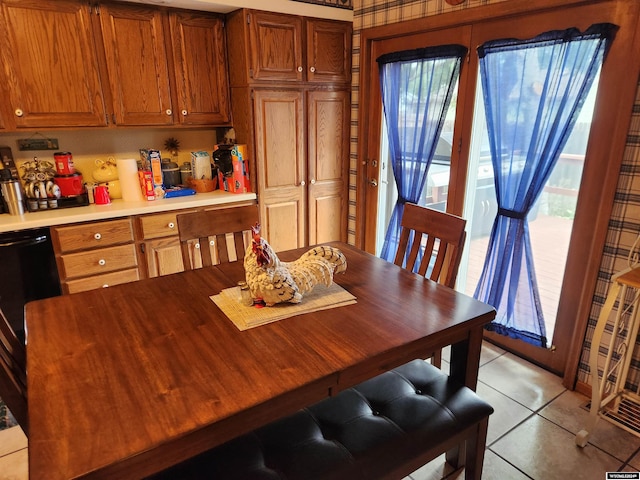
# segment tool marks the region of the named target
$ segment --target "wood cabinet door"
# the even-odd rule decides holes
[[[15,127],[69,127],[106,125],[105,111],[99,76],[98,64],[93,41],[89,5],[85,2],[70,0],[61,0],[54,2],[45,2],[37,0],[4,0],[1,5],[0,28],[2,28],[4,41],[1,51],[11,108],[15,117]]]
[[[175,79],[178,96],[177,117],[179,123],[186,125],[221,124],[230,123],[229,85],[228,87],[226,52],[222,19],[216,16],[193,13],[178,12],[170,14],[170,24],[175,66]]]
[[[276,251],[288,250],[306,245],[306,168],[305,145],[304,98],[302,90],[254,90],[255,145],[261,225],[263,235]]]
[[[309,245],[334,241],[346,241],[347,218],[349,145],[350,93],[345,91],[312,91],[308,93],[308,167],[309,171],[308,200],[308,219]]]
[[[147,268],[148,277],[155,277],[184,271],[184,267],[179,238],[174,236],[144,242],[144,252]]]
[[[351,49],[352,29],[351,24],[344,22],[324,21],[323,20],[307,20],[307,79],[311,82],[349,83],[351,78]]]
[[[302,40],[303,25],[301,17],[272,13],[254,11],[249,15],[250,29],[250,53],[251,57],[249,77],[258,80],[302,81],[304,77],[303,54]]]
[[[116,123],[122,125],[169,125],[173,123],[173,117],[162,11],[158,9],[131,5],[111,4],[100,4],[100,15],[103,40]]]

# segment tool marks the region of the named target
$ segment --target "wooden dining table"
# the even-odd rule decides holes
[[[495,318],[494,308],[339,241],[331,244],[341,249],[349,262],[346,272],[335,277],[335,282],[358,299],[356,304],[299,315],[240,331],[209,298],[245,278],[241,261],[80,293],[35,301],[26,305],[29,430],[29,474],[31,479],[106,478],[141,478],[166,468],[415,358],[426,358],[433,350],[451,345],[450,375],[472,388],[476,387],[483,325]],[[306,248],[278,254],[282,260],[295,260]]]

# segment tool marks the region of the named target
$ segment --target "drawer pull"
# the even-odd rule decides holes
[[[109,286],[109,284],[104,284],[103,283],[102,288],[108,288]]]
[[[100,233],[95,233],[94,236],[95,240],[100,240],[102,237]]]
[[[199,249],[200,248],[200,244],[198,243],[197,242],[194,246],[195,249]]]
[[[214,240],[210,240],[209,243],[210,246],[215,246],[215,242]]]
[[[169,222],[168,224],[168,228],[170,229],[174,229],[175,227],[175,223],[173,222]]]
[[[102,266],[106,265],[106,260],[102,259],[101,258],[98,262],[99,265]]]

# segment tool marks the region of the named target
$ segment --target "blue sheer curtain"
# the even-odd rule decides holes
[[[391,165],[398,191],[398,197],[388,225],[380,257],[393,262],[399,241],[400,223],[405,203],[418,203],[426,183],[428,170],[431,163],[453,92],[459,77],[461,59],[466,55],[467,49],[457,44],[437,47],[412,50],[382,55],[378,60],[383,104],[390,150]]]
[[[547,346],[546,332],[534,267],[527,215],[538,198],[562,151],[600,66],[608,43],[615,31],[615,25],[598,24],[581,33],[575,29],[549,32],[530,40],[498,40],[479,46],[480,69],[498,207],[489,242],[487,254],[475,297],[496,307],[497,318],[486,328],[543,347]]]

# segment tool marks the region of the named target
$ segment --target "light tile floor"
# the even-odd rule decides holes
[[[495,412],[490,419],[483,475],[484,480],[506,480],[605,479],[605,472],[640,472],[640,438],[621,429],[601,419],[595,431],[591,433],[588,445],[583,449],[574,445],[575,434],[585,426],[588,412],[582,407],[589,398],[563,388],[560,378],[492,345],[484,342],[479,375],[478,393],[494,407]],[[0,480],[22,480],[28,478],[27,440],[19,426],[0,432]],[[462,480],[465,473],[447,468],[441,456],[412,474],[404,480]],[[447,370],[449,365],[444,361],[442,369]]]
[[[494,407],[495,413],[490,417],[483,474],[484,480],[544,480],[567,479],[604,480],[607,472],[638,472],[640,468],[640,438],[627,432],[604,420],[599,420],[595,431],[590,433],[589,443],[584,449],[575,445],[575,434],[586,426],[588,413],[583,407],[589,401],[587,397],[564,388],[560,378],[485,341],[482,352],[477,393]],[[465,473],[447,468],[442,457],[419,469],[404,480],[462,480]],[[443,361],[443,370],[448,370],[448,365]],[[444,352],[443,357],[448,359],[448,353]]]

